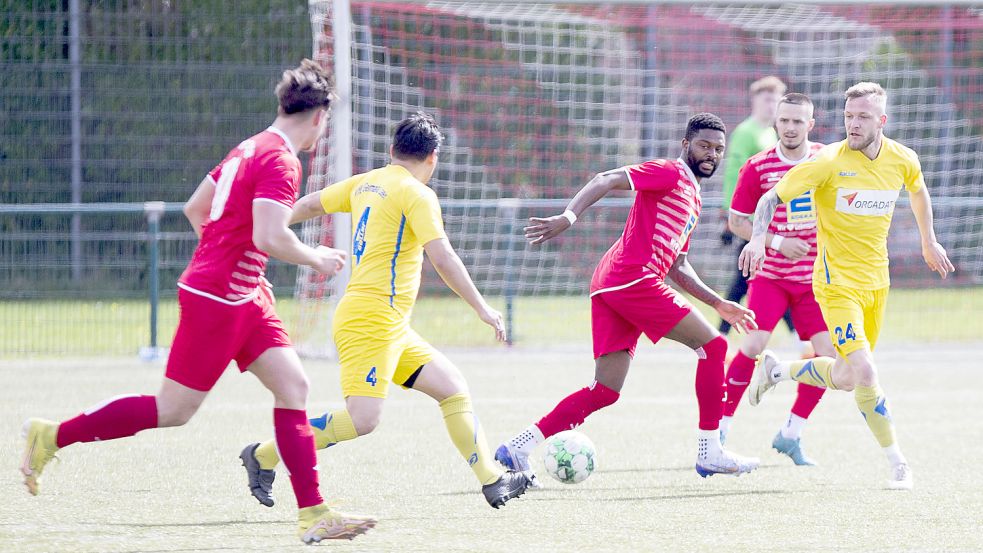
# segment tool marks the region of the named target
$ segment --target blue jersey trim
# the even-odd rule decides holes
[[[390,306],[393,306],[396,293],[395,283],[396,279],[396,269],[397,259],[400,251],[402,239],[406,221],[405,213],[402,216],[396,240],[395,251],[391,263],[391,294],[389,300]]]
[[[826,259],[826,251],[824,247],[823,252],[823,263],[825,271],[826,283],[830,285],[830,275],[828,265]]]

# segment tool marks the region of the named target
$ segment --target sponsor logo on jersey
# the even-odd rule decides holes
[[[839,171],[839,176],[846,177],[853,177],[857,175],[857,173],[855,172],[845,171],[841,171],[840,173]]]
[[[836,210],[842,213],[866,216],[876,216],[889,215],[893,212],[900,190],[860,190],[841,188],[837,190]]]
[[[807,223],[814,223],[816,219],[814,205],[812,198],[812,192],[811,190],[788,202],[787,209],[787,218],[789,225]]]

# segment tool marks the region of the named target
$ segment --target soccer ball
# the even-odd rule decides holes
[[[543,460],[547,473],[555,479],[566,484],[580,483],[588,478],[595,468],[595,447],[589,438],[578,432],[570,430],[561,432],[553,436],[547,441]]]

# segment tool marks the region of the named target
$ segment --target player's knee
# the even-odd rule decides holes
[[[301,409],[305,408],[309,392],[309,381],[303,371],[296,371],[283,377],[274,390],[272,390],[278,405],[291,409]]]
[[[191,419],[197,411],[198,405],[189,404],[171,405],[161,404],[158,400],[158,427],[171,427],[182,426],[191,420]]]
[[[365,410],[354,412],[350,411],[352,422],[357,434],[361,436],[368,434],[375,430],[378,426],[381,420],[381,411]]]

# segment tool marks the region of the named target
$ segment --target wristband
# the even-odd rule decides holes
[[[570,225],[573,225],[577,220],[577,215],[571,210],[568,209],[563,212],[561,216],[565,218],[569,221]]]
[[[770,248],[775,250],[779,250],[782,243],[785,237],[776,234],[771,241]]]

